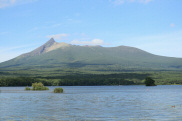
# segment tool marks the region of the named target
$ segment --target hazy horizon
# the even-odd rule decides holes
[[[58,0],[60,1],[52,0],[43,0],[45,1],[37,0],[4,0],[0,2],[0,19],[0,26],[0,56],[1,54],[0,62],[3,62],[18,56],[24,53],[30,52],[43,44],[53,37],[58,42],[63,42],[76,45],[100,45],[104,47],[113,47],[122,45],[127,46],[135,47],[156,55],[182,58],[182,26],[181,19],[182,21],[181,7],[182,1],[178,0],[137,0],[96,0],[80,1],[76,0],[74,1]]]

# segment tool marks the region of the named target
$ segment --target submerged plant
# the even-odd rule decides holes
[[[63,93],[63,88],[55,88],[54,91],[54,93]]]

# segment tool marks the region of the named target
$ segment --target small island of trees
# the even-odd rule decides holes
[[[63,88],[55,88],[54,91],[54,93],[63,93]]]
[[[32,83],[32,89],[27,86],[26,88],[25,86],[25,90],[49,90],[49,88],[44,86],[40,81],[39,83],[35,82],[36,83]],[[53,92],[56,93],[63,93],[63,88],[55,88]]]
[[[49,88],[44,86],[41,82],[37,83],[37,82],[33,83],[32,84],[32,89],[28,87],[25,88],[25,90],[49,90]]]
[[[154,80],[150,77],[146,77],[145,81],[145,85],[148,86],[157,86],[155,84],[155,80]]]

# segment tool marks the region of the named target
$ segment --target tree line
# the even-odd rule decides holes
[[[43,83],[46,86],[86,86],[105,85],[129,85],[142,84],[132,80],[141,80],[145,79],[146,75],[144,74],[125,73],[122,74],[84,74],[70,75],[60,76],[36,77],[12,77],[0,78],[0,86],[30,86],[33,84],[31,83],[39,82]]]

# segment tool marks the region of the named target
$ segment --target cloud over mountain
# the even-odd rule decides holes
[[[99,39],[94,39],[90,41],[85,41],[75,40],[71,41],[71,44],[75,44],[84,45],[104,45],[105,44],[103,40]]]

